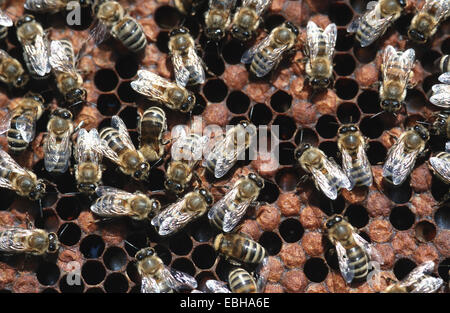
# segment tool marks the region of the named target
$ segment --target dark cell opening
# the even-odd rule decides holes
[[[158,33],[156,44],[159,50],[163,53],[169,53],[168,43],[169,41],[169,32],[165,31],[162,31]]]
[[[238,40],[232,39],[225,44],[222,51],[222,55],[226,63],[231,64],[239,64],[242,56],[246,50],[246,46],[242,45]]]
[[[201,115],[205,109],[207,104],[206,101],[203,96],[197,93],[195,93],[196,101],[196,103],[192,111],[192,115]]]
[[[352,79],[345,78],[341,78],[336,81],[335,86],[336,92],[339,98],[340,98],[344,100],[350,100],[354,98],[357,95],[358,91],[358,85],[356,81]]]
[[[324,138],[332,138],[336,136],[339,125],[338,124],[336,118],[330,115],[324,115],[319,118],[319,119],[316,125],[316,129],[319,135]]]
[[[328,274],[328,268],[325,263],[323,259],[319,258],[312,258],[308,260],[307,260],[304,266],[304,272],[308,279],[314,282],[318,283],[324,281],[326,277]]]
[[[425,107],[427,103],[427,99],[425,97],[422,92],[421,92],[416,89],[413,89],[408,91],[407,96],[405,100],[408,114],[413,113],[422,113],[424,108]]]
[[[40,284],[47,286],[54,285],[58,280],[60,275],[60,271],[57,265],[53,263],[48,262],[44,262],[39,265],[39,266],[36,272],[36,276]]]
[[[426,77],[423,82],[422,86],[425,93],[428,93],[431,89],[433,85],[440,83],[440,82],[438,79],[438,78],[441,74],[440,73],[436,73]]]
[[[69,221],[76,219],[79,215],[81,210],[79,201],[78,201],[76,197],[64,197],[59,200],[59,201],[56,207],[56,210],[60,218],[64,220]]]
[[[403,279],[416,267],[416,263],[415,263],[409,259],[405,258],[400,258],[394,265],[393,271],[396,277],[399,281]]]
[[[250,104],[250,100],[248,96],[244,93],[240,91],[232,91],[227,98],[226,103],[229,110],[233,113],[237,114],[241,114],[245,113],[248,109]]]
[[[441,50],[444,55],[450,54],[450,38],[448,38],[442,42],[441,46]]]
[[[191,234],[194,239],[199,242],[206,242],[213,237],[215,231],[212,227],[209,222],[210,221],[205,218],[200,218],[199,220],[195,221],[191,224]]]
[[[163,190],[164,190],[164,178],[165,176],[164,171],[155,168],[150,171],[148,188],[152,191]]]
[[[174,235],[174,236],[170,238],[170,250],[174,253],[178,255],[186,255],[191,251],[192,247],[192,241],[187,234],[183,233],[179,233]]]
[[[284,142],[279,144],[279,161],[281,165],[290,165],[295,164],[296,161],[294,157],[294,153],[295,147],[292,143],[288,142]]]
[[[350,205],[347,209],[345,213],[345,215],[353,226],[357,228],[361,228],[367,225],[369,218],[366,208],[360,205]]]
[[[155,21],[157,25],[161,28],[166,29],[170,29],[178,25],[179,22],[181,18],[181,15],[178,10],[174,7],[170,6],[161,6],[155,11],[154,16]]]
[[[9,208],[16,198],[16,195],[14,191],[6,189],[0,189],[0,197],[2,200],[2,202],[0,206],[0,210],[6,210]]]
[[[181,271],[190,275],[193,276],[195,275],[195,268],[193,264],[189,259],[185,258],[179,258],[174,260],[171,266],[174,269]]]
[[[113,94],[103,94],[98,97],[97,103],[97,107],[99,111],[102,115],[109,116],[115,115],[119,111],[121,104],[118,98]]]
[[[302,237],[304,233],[304,230],[299,220],[291,218],[285,220],[281,223],[279,227],[279,231],[281,236],[286,242],[291,243],[299,241]]]
[[[199,285],[199,286],[203,286],[207,280],[211,280],[211,279],[215,280],[216,278],[213,272],[207,271],[202,271],[195,277]]]
[[[378,91],[372,90],[364,90],[358,97],[357,102],[359,107],[363,113],[369,114],[373,114],[377,113],[381,111],[380,106],[380,102],[379,95]]]
[[[282,113],[286,112],[291,106],[292,100],[292,96],[285,92],[281,90],[276,91],[271,97],[270,103],[272,108],[277,112]]]
[[[296,124],[294,120],[290,117],[282,115],[279,115],[273,122],[273,126],[276,125],[279,127],[279,139],[282,140],[287,140],[291,138],[294,134],[296,130]],[[273,128],[271,132],[274,132]]]
[[[135,261],[132,261],[128,263],[126,271],[127,275],[130,280],[136,284],[142,283],[141,282],[141,278],[139,274],[137,269],[137,265]]]
[[[265,248],[269,255],[275,255],[279,253],[281,249],[282,245],[282,242],[278,235],[272,232],[264,232],[259,239],[259,243]]]
[[[422,242],[426,242],[431,241],[435,238],[436,234],[436,228],[434,224],[428,221],[424,220],[416,224],[415,229],[415,235],[418,240]]]
[[[283,168],[277,172],[275,179],[277,184],[283,192],[292,191],[296,190],[297,185],[300,179],[299,175],[297,170],[293,168]]]
[[[343,76],[347,76],[351,74],[352,74],[355,69],[356,65],[354,58],[351,55],[347,54],[337,54],[334,58],[334,65],[335,63],[334,69],[338,75]]]
[[[134,257],[139,250],[143,248],[148,247],[147,238],[146,234],[143,232],[137,232],[127,236],[126,240],[124,242],[124,247],[127,252],[129,256]]]
[[[130,81],[125,81],[120,84],[117,91],[119,97],[121,101],[128,103],[132,103],[135,102],[138,95],[135,90],[131,88]]]
[[[117,271],[121,269],[126,263],[127,262],[127,258],[126,254],[122,248],[116,247],[112,247],[108,248],[103,256],[104,263],[107,268],[113,271]]]
[[[216,257],[216,253],[214,249],[210,245],[204,244],[203,245],[197,246],[193,251],[192,255],[192,259],[196,266],[200,268],[201,269],[206,269],[210,268],[214,264]]]
[[[264,188],[260,191],[259,198],[258,196],[257,201],[272,203],[276,201],[279,195],[279,190],[275,184],[266,180],[265,180],[264,184],[265,184]]]
[[[371,45],[367,47],[361,47],[358,42],[358,44],[354,48],[354,52],[355,56],[359,62],[366,64],[371,62],[374,61],[378,51],[377,47],[373,45]]]
[[[360,118],[361,114],[357,106],[353,103],[349,102],[346,102],[339,105],[337,111],[337,116],[340,122],[343,123],[358,123],[358,122]]]
[[[211,102],[220,102],[224,100],[227,94],[228,90],[227,86],[225,84],[222,80],[218,79],[212,79],[214,80],[209,80],[203,87],[203,91],[206,98]]]
[[[79,227],[79,226],[74,223],[66,223],[62,225],[61,226],[58,232],[58,237],[61,243],[65,245],[70,246],[75,245],[80,239],[81,235],[81,231]]]
[[[219,279],[226,282],[228,281],[228,275],[233,268],[233,266],[228,262],[221,258],[218,263],[216,267],[215,271]]]
[[[127,56],[121,57],[116,63],[115,67],[120,77],[124,79],[130,79],[134,77],[137,73],[139,66],[139,61],[134,57],[129,55]]]
[[[360,129],[363,134],[367,137],[373,139],[377,138],[381,136],[383,132],[383,127],[381,127],[382,123],[383,123],[382,119],[382,115],[378,115],[374,117],[372,116],[368,116],[362,119],[360,125]]]
[[[309,128],[299,128],[297,131],[295,138],[295,142],[298,146],[302,143],[308,143],[312,145],[312,146],[316,146],[319,140],[317,135],[315,131]]]
[[[183,16],[184,20],[183,26],[189,29],[189,33],[191,34],[193,38],[196,38],[199,34],[200,29],[200,25],[196,19],[194,18],[196,17],[189,18],[191,17],[184,17]]]
[[[341,3],[334,3],[330,5],[329,13],[329,17],[332,22],[339,26],[344,26],[348,24],[352,20],[353,14],[351,9],[347,4]]]
[[[335,47],[337,51],[347,51],[351,49],[353,47],[354,43],[354,37],[349,35],[346,30],[347,29],[338,29],[336,45],[336,47]]]
[[[332,247],[325,251],[325,258],[326,262],[333,270],[340,271],[338,257],[337,258],[337,253],[334,247]]]
[[[212,72],[218,76],[222,75],[223,74],[225,70],[225,66],[224,62],[220,56],[219,56],[216,51],[215,53],[206,53],[204,57],[204,61],[208,69]]]
[[[440,277],[446,282],[450,281],[449,280],[450,259],[450,258],[445,258],[438,266],[438,272]]]
[[[126,278],[123,274],[117,273],[113,273],[108,275],[105,281],[104,286],[106,292],[109,293],[123,293],[127,291],[129,286],[128,287],[128,282]]]
[[[94,235],[89,235],[82,240],[80,246],[80,250],[84,257],[87,258],[97,258],[103,253],[105,246],[105,244],[103,240],[100,236]]]
[[[272,119],[272,112],[265,104],[259,103],[253,106],[250,111],[249,116],[250,119],[252,123],[256,126],[263,125],[267,125]]]
[[[92,287],[94,288],[90,288],[85,291],[85,293],[104,293],[104,292],[101,288],[97,287]]]
[[[119,116],[123,121],[128,129],[136,129],[137,127],[137,115],[138,115],[136,107],[128,106],[127,105],[119,114]]]
[[[66,275],[60,279],[59,284],[60,291],[63,293],[82,293],[84,289],[84,284],[82,280],[80,280],[80,283],[82,284],[76,284],[74,283],[76,282],[71,280],[71,278],[70,276],[68,280],[68,275]],[[68,281],[75,284],[73,284],[69,285]]]
[[[411,211],[407,206],[398,206],[400,207],[396,207],[391,210],[390,219],[391,224],[397,229],[400,230],[407,230],[413,225],[415,218],[414,214]]]
[[[170,251],[167,247],[157,244],[154,248],[159,258],[161,258],[161,259],[165,265],[169,265],[172,260],[172,255]]]
[[[386,158],[387,154],[387,150],[385,146],[379,142],[377,141],[372,141],[370,142],[369,143],[369,147],[366,153],[368,158],[371,165],[376,165],[381,162],[383,162]]]
[[[267,16],[264,20],[264,26],[269,32],[273,29],[282,24],[285,20],[285,18],[284,17],[280,15],[275,14],[273,15]]]
[[[450,229],[450,206],[443,206],[436,211],[434,217],[436,223],[439,228],[448,229]]]
[[[437,201],[441,201],[445,199],[444,198],[448,191],[448,185],[434,175],[433,176],[432,180],[431,193],[433,196]]]
[[[97,71],[94,78],[94,82],[98,90],[105,92],[111,91],[114,90],[118,83],[118,78],[113,70],[109,69],[104,69]]]
[[[434,65],[436,60],[442,56],[439,52],[431,49],[426,49],[426,53],[422,53],[424,54],[420,57],[420,63],[425,70],[429,72],[433,72],[436,70],[435,69]]]
[[[384,191],[385,195],[394,202],[398,204],[400,204],[407,203],[411,197],[412,193],[412,188],[410,187],[409,178],[407,178],[404,183],[398,186],[394,186],[386,184],[383,185],[385,186]]]
[[[336,142],[334,141],[324,141],[319,145],[319,149],[323,151],[326,155],[326,156],[334,158],[335,161],[339,164],[341,164],[341,158],[338,158],[338,154],[337,156],[338,151],[338,147]]]
[[[106,276],[106,272],[105,268],[101,262],[90,260],[92,261],[87,261],[82,267],[82,276],[84,281],[89,285],[96,285],[102,282]]]

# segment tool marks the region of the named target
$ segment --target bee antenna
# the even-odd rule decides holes
[[[302,143],[303,141],[304,130],[305,129],[301,128],[300,138],[300,142],[298,143]]]
[[[68,222],[59,234],[58,237],[60,237],[66,230],[68,227],[69,225]]]
[[[384,113],[384,111],[381,111],[377,113],[371,117],[369,118],[372,119]]]
[[[141,250],[127,240],[124,240],[125,243],[132,247],[137,251]]]
[[[43,218],[43,209],[42,205],[42,201],[41,197],[38,201],[39,203],[40,217]]]
[[[422,124],[428,126],[432,125],[431,124],[427,122],[421,121],[417,121],[417,123]]]

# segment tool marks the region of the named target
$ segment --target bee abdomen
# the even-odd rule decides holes
[[[119,132],[116,129],[109,127],[103,129],[100,133],[100,138],[106,141],[108,145],[112,150],[118,154],[122,151],[128,148],[126,146],[122,141],[119,136]]]
[[[249,240],[245,240],[244,247],[241,251],[241,254],[240,259],[247,261],[245,262],[254,263],[259,263],[263,260],[265,256],[265,252],[263,248],[256,243]]]
[[[439,61],[439,68],[441,72],[445,73],[450,71],[450,55],[445,55],[441,57]]]
[[[362,186],[370,184],[372,178],[370,174],[370,169],[365,168],[358,163],[360,162],[357,162],[350,170],[350,175],[353,180],[357,186]]]
[[[126,17],[121,22],[116,30],[117,39],[121,41],[128,49],[134,52],[141,51],[147,44],[147,40],[144,31],[140,25],[137,21],[130,17]]]
[[[229,284],[232,291],[232,292],[237,293],[253,293],[257,292],[255,283],[253,279],[250,275],[249,273],[242,269],[238,268],[230,272],[229,277]]]
[[[18,115],[13,117],[11,121],[11,127],[8,131],[7,135],[8,145],[10,149],[14,152],[20,152],[25,150],[28,146],[28,142],[24,140],[21,132],[17,128],[17,123],[19,119],[26,120],[21,122],[27,124],[26,128],[31,130],[34,138],[34,118],[28,114]]]
[[[210,223],[214,226],[218,228],[220,230],[222,230],[223,226],[223,221],[225,214],[225,210],[222,208],[218,208],[220,209],[216,210],[210,220]]]
[[[361,279],[367,276],[368,270],[368,260],[367,256],[363,250],[358,246],[354,247],[347,250],[347,254],[349,259],[349,266],[351,270],[353,273],[353,279],[356,280]]]
[[[257,76],[264,76],[264,73],[268,72],[271,68],[272,67],[269,63],[268,65],[268,60],[265,56],[265,52],[262,52],[255,54],[250,68],[253,73]]]
[[[52,164],[50,165],[54,165],[52,172],[56,172],[63,173],[67,170],[69,163],[69,157],[71,154],[71,150],[69,145],[69,151],[58,151],[56,152],[52,150],[48,151],[46,155],[45,156],[45,162],[46,166]],[[56,159],[59,161],[55,162],[51,160],[55,160]]]

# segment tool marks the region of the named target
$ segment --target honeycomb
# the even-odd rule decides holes
[[[220,181],[213,181],[206,177],[201,178],[218,198],[226,190],[215,185],[231,185],[237,176],[255,169],[267,180],[259,198],[263,205],[247,214],[240,230],[247,233],[264,246],[270,255],[270,276],[265,292],[378,292],[386,286],[386,280],[375,286],[364,283],[346,285],[340,274],[335,251],[321,229],[323,219],[334,212],[343,212],[363,237],[377,246],[384,260],[380,276],[401,279],[418,264],[431,259],[438,265],[436,274],[447,282],[450,262],[450,207],[437,205],[448,188],[430,173],[423,158],[419,159],[411,177],[395,190],[381,183],[381,165],[393,141],[389,133],[397,134],[413,122],[428,120],[434,110],[427,100],[431,86],[437,82],[438,75],[434,63],[441,55],[450,53],[450,19],[441,26],[432,43],[426,46],[414,46],[419,63],[414,69],[417,86],[409,91],[406,101],[407,113],[395,117],[380,113],[378,93],[373,83],[378,80],[379,52],[387,43],[403,49],[412,45],[403,38],[414,12],[410,9],[417,1],[408,2],[408,10],[375,45],[362,49],[345,30],[353,18],[364,10],[368,0],[304,1],[274,0],[264,19],[264,28],[269,31],[287,19],[304,28],[310,17],[321,26],[334,22],[338,27],[335,61],[335,87],[324,94],[313,95],[304,81],[300,49],[291,61],[283,62],[272,77],[262,80],[249,78],[240,58],[246,47],[233,40],[226,40],[218,45],[209,44],[202,34],[202,16],[184,18],[174,9],[172,0],[119,1],[142,23],[149,41],[145,56],[131,56],[113,39],[97,47],[89,46],[79,65],[84,77],[90,104],[73,108],[77,122],[84,120],[87,128],[109,126],[112,115],[118,114],[128,127],[133,141],[137,144],[137,114],[154,104],[136,94],[129,86],[141,66],[149,68],[168,78],[174,78],[167,60],[169,30],[180,23],[189,28],[200,48],[210,73],[204,85],[194,90],[199,103],[192,116],[202,116],[207,123],[234,124],[247,117],[256,125],[279,125],[280,168],[268,172],[260,161],[242,162]],[[15,158],[20,164],[33,169],[36,174],[53,182],[42,202],[44,214],[41,218],[38,204],[17,197],[14,192],[1,189],[0,221],[4,224],[24,225],[29,214],[37,227],[57,232],[61,242],[59,255],[42,257],[18,256],[0,256],[0,289],[5,292],[140,292],[140,280],[134,262],[135,249],[152,245],[166,265],[194,276],[199,283],[211,278],[225,281],[230,265],[216,254],[211,244],[216,233],[205,215],[172,237],[160,238],[150,224],[119,220],[97,223],[89,208],[91,200],[77,193],[74,177],[69,171],[58,177],[46,172],[43,165],[42,141],[51,108],[56,108],[58,96],[52,80],[32,83],[31,89],[42,93],[50,106],[38,122],[36,138],[27,151]],[[358,123],[362,132],[370,141],[368,156],[374,172],[374,185],[368,190],[343,191],[336,201],[329,201],[307,181],[297,185],[304,173],[295,164],[293,150],[299,143],[303,129],[303,141],[312,143],[339,161],[336,136],[339,125],[350,122]],[[161,165],[152,169],[148,183],[131,182],[106,160],[103,184],[131,191],[141,190],[167,204],[177,200],[163,193],[163,177],[168,160],[167,156]],[[77,52],[88,35],[87,29],[92,20],[89,10],[84,10],[82,26],[66,26],[63,13],[36,16],[53,39],[70,37]],[[7,43],[1,43],[14,57],[22,59],[14,29],[10,29]],[[168,111],[169,128],[181,123],[189,123],[189,116]],[[12,91],[2,85],[1,107],[7,106],[9,99],[22,95],[21,91]],[[17,16],[23,14],[23,0],[7,2],[5,9]],[[81,274],[81,284],[71,285],[67,281],[67,274],[78,269]],[[430,151],[442,151],[443,143],[439,138],[431,138]],[[6,140],[1,138],[2,147],[7,150]],[[449,292],[445,286],[440,292]]]

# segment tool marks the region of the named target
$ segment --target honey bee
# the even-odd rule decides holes
[[[345,188],[351,191],[352,184],[351,182],[345,173],[333,159],[326,156],[324,152],[317,148],[312,147],[309,143],[304,143],[295,150],[295,157],[301,166],[307,173],[312,175],[316,188],[324,193],[330,199],[335,200],[341,188]]]
[[[450,139],[450,110],[443,110],[434,114],[435,117],[430,130],[433,135],[442,136],[448,138],[446,139]]]
[[[92,128],[89,132],[84,129],[81,129],[78,134],[74,152],[74,156],[77,164],[75,166],[75,176],[77,183],[77,187],[80,192],[90,194],[94,193],[101,181],[102,177],[102,172],[101,161],[103,156],[101,150],[98,148],[101,144],[100,138],[97,130]]]
[[[235,260],[246,263],[257,264],[261,263],[268,256],[265,248],[258,243],[254,241],[248,236],[244,234],[232,233],[221,233],[216,236],[213,245],[215,250],[224,255],[235,262]]]
[[[429,275],[433,272],[435,265],[433,261],[426,261],[411,271],[402,281],[389,285],[384,291],[384,293],[433,293],[437,291],[443,284],[443,279]]]
[[[205,80],[204,64],[198,55],[195,49],[195,43],[187,28],[181,27],[172,30],[169,34],[170,39],[168,45],[170,52],[171,60],[174,68],[176,83],[180,86],[184,87],[189,84],[190,85],[203,84]]]
[[[58,108],[52,112],[50,119],[47,125],[48,134],[44,142],[43,148],[44,152],[44,161],[45,167],[48,172],[63,173],[68,169],[70,157],[72,153],[71,136],[74,132],[73,119],[72,113],[66,109]]]
[[[175,6],[182,14],[187,15],[195,15],[198,10],[206,1],[207,0],[175,0],[174,2]]]
[[[368,146],[367,139],[361,133],[357,125],[353,124],[347,124],[340,127],[338,131],[338,147],[342,157],[343,169],[351,183],[351,189],[355,186],[371,186],[373,180],[371,167],[366,154],[366,150]]]
[[[2,40],[6,38],[8,34],[8,28],[12,26],[13,26],[13,22],[11,18],[4,12],[1,9],[0,11],[0,40]]]
[[[142,25],[135,19],[131,17],[119,3],[119,2],[111,0],[96,0],[94,4],[94,10],[97,20],[97,25],[91,30],[91,35],[96,41],[98,43],[102,41],[110,34],[116,39],[120,41],[127,49],[135,53],[142,51],[147,46],[147,40]]]
[[[29,80],[29,76],[25,72],[23,68],[21,63],[16,59],[12,57],[4,50],[0,49],[0,81],[5,83],[16,88],[22,88],[27,84]]]
[[[56,233],[50,232],[50,233],[44,230],[30,227],[26,228],[14,227],[2,227],[0,229],[0,252],[8,254],[13,254],[24,253],[39,256],[48,253],[54,253],[58,251],[59,247],[59,241]]]
[[[135,257],[137,262],[137,269],[142,279],[141,286],[141,293],[172,293],[175,291],[181,291],[184,289],[193,289],[197,288],[197,282],[193,277],[185,273],[168,268],[157,255],[153,248],[144,248],[137,252]]]
[[[166,171],[164,184],[166,189],[177,194],[183,193],[195,175],[194,170],[200,159],[207,137],[202,137],[197,134],[192,133],[188,134],[184,133],[173,143],[171,150],[172,159],[168,166]]]
[[[407,88],[411,88],[410,81],[413,75],[412,69],[414,66],[415,56],[415,52],[413,49],[409,49],[404,52],[397,51],[392,46],[388,46],[385,50],[383,56],[382,70],[383,80],[379,90],[380,98],[380,105],[382,109],[388,112],[395,112],[399,111],[404,103],[407,92]]]
[[[388,27],[396,21],[400,17],[403,10],[407,3],[407,0],[380,0],[378,1],[370,1],[367,5],[367,10],[365,14],[355,19],[347,28],[347,32],[352,33],[356,33],[355,37],[360,43],[362,48],[371,44],[385,33]]]
[[[158,232],[160,236],[164,236],[172,234],[181,229],[190,222],[198,218],[204,214],[213,203],[213,198],[209,191],[203,188],[200,188],[188,193],[184,197],[168,207],[152,219],[151,224],[158,228]]]
[[[33,77],[37,79],[45,78],[51,71],[51,66],[49,60],[48,42],[42,26],[36,20],[32,15],[27,14],[20,18],[16,23],[16,29],[17,37],[23,48],[24,52],[23,56],[28,69]]]
[[[167,129],[167,122],[165,112],[161,108],[157,107],[149,107],[140,118],[138,127],[139,137],[139,150],[144,156],[147,161],[152,162],[157,160],[161,158],[164,152],[163,141],[162,137],[164,133]]]
[[[96,193],[99,197],[91,206],[90,208],[92,212],[99,216],[109,218],[122,217],[126,216],[139,221],[147,219],[151,216],[159,212],[161,206],[158,200],[149,198],[144,194],[140,192],[131,193],[111,187],[100,186],[96,188]]]
[[[110,159],[118,165],[120,169],[124,174],[132,176],[135,180],[143,180],[147,178],[150,168],[142,153],[135,148],[128,133],[126,126],[119,116],[113,116],[111,123],[112,127],[107,127],[101,130],[100,134],[101,142],[100,148],[102,152],[102,154]]]
[[[45,192],[46,187],[43,180],[37,178],[33,172],[23,168],[15,162],[13,158],[6,152],[0,149],[0,188],[5,188],[13,190],[19,195],[28,198],[33,201],[41,199]]]
[[[44,110],[44,100],[42,96],[34,93],[28,92],[25,96],[17,100],[17,106],[12,110],[10,124],[7,134],[8,145],[10,150],[14,153],[19,153],[25,150],[30,142],[34,140],[36,127],[36,121],[41,117]]]
[[[331,84],[333,73],[333,58],[337,35],[337,29],[335,24],[329,24],[324,31],[313,22],[309,20],[307,27],[307,42],[305,54],[307,57],[307,62],[305,68],[308,80],[313,88],[318,89],[325,89]]]
[[[74,2],[74,0],[26,0],[24,4],[24,9],[38,13],[56,13],[66,9],[66,8],[70,2]],[[91,5],[91,0],[77,0],[76,2],[82,7],[87,7]]]
[[[235,5],[236,0],[209,0],[209,8],[205,14],[205,26],[206,24],[205,33],[206,37],[212,40],[217,41],[221,40],[225,35],[228,28],[231,22],[231,12]]]
[[[439,76],[439,81],[443,83],[441,84],[436,84],[432,87],[433,95],[429,98],[430,102],[437,106],[446,108],[450,108],[450,72],[447,72]]]
[[[50,63],[55,74],[58,89],[64,97],[65,101],[70,105],[74,105],[86,101],[87,91],[82,87],[83,83],[83,79],[76,69],[76,60],[74,51],[71,42],[66,40],[51,41],[50,52]]]
[[[251,274],[242,268],[237,267],[231,270],[228,276],[228,283],[230,287],[231,292],[236,293],[260,293],[264,292],[267,280],[268,275],[267,258],[265,261],[259,265],[255,273],[255,277]]]
[[[434,157],[430,157],[428,164],[431,171],[442,181],[447,184],[450,184],[450,142],[447,142],[446,147],[446,151],[437,153]]]
[[[219,281],[211,279],[207,280],[202,288],[202,289],[203,290],[198,292],[205,293],[231,293],[231,292],[228,288],[226,283],[224,282]]]
[[[253,47],[246,51],[241,58],[241,62],[245,64],[251,63],[250,68],[251,72],[258,77],[262,77],[269,73],[272,69],[277,67],[278,63],[281,61],[283,53],[290,51],[294,46],[299,32],[297,27],[290,22],[286,22],[281,25],[273,29],[270,34]]]
[[[233,18],[231,29],[231,35],[235,38],[241,41],[245,42],[251,39],[255,34],[259,26],[261,19],[261,17],[270,5],[272,0],[243,0],[241,7],[238,8]]]
[[[439,70],[443,73],[450,72],[450,55],[445,55],[438,59],[437,63]]]
[[[343,277],[347,283],[363,279],[368,275],[371,260],[375,261],[381,264],[383,263],[378,251],[370,244],[355,232],[355,230],[351,224],[340,214],[335,214],[326,221],[324,226],[328,233],[328,237],[332,244],[335,246],[338,258],[340,271]]]
[[[185,113],[190,111],[194,108],[196,101],[195,95],[190,91],[158,75],[146,70],[138,70],[138,79],[131,82],[131,87],[136,91],[146,96],[151,100],[160,102],[164,104],[172,110],[178,110]]]
[[[249,148],[256,136],[256,127],[247,120],[243,120],[238,124],[230,128],[214,145],[211,150],[206,156],[203,161],[203,166],[217,178],[221,178],[235,165],[237,161],[243,158],[245,151]]]
[[[436,32],[441,22],[450,16],[450,4],[448,0],[426,0],[424,5],[422,9],[415,15],[411,22],[410,27],[408,31],[408,35],[410,39],[418,43],[424,43],[428,41]]]
[[[258,197],[260,192],[264,187],[264,180],[255,173],[250,173],[247,177],[242,177],[236,181],[232,189],[224,195],[224,197],[214,204],[208,213],[209,222],[223,232],[229,232],[234,229],[244,215],[248,207],[255,202]]]
[[[425,150],[425,146],[429,138],[429,132],[425,127],[419,124],[417,124],[410,128],[402,134],[395,144],[391,147],[388,153],[386,162],[383,166],[383,177],[393,184],[398,185],[402,184],[411,172],[415,164],[417,157]]]

